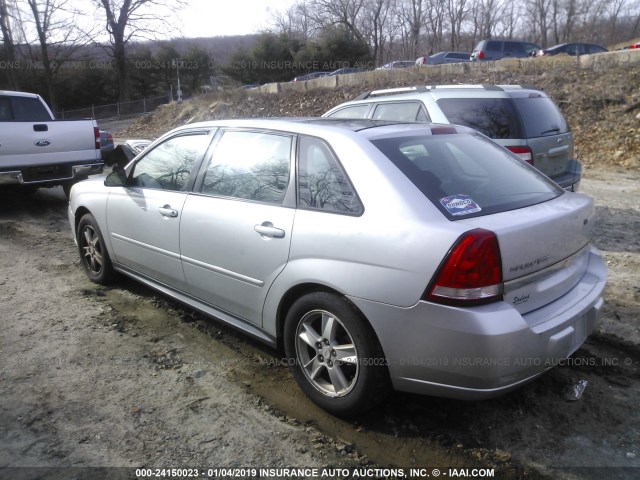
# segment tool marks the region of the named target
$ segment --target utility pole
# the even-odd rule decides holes
[[[180,85],[179,68],[179,63],[180,63],[179,59],[174,59],[173,62],[174,63],[176,67],[177,79],[177,92],[176,90],[177,101],[179,104],[182,100],[182,93]]]

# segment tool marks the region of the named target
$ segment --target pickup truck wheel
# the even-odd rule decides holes
[[[315,292],[303,296],[294,303],[287,314],[284,327],[284,346],[290,369],[296,381],[307,396],[320,407],[337,416],[351,416],[363,413],[382,401],[390,390],[390,382],[384,354],[375,334],[368,323],[352,304],[339,295],[325,292]]]
[[[115,275],[101,232],[95,219],[91,214],[87,213],[80,220],[77,231],[77,239],[81,261],[86,274],[92,282],[105,285],[111,282]]]

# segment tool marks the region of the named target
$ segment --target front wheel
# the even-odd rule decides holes
[[[292,374],[306,395],[319,406],[335,415],[346,416],[362,413],[378,404],[386,397],[390,389],[389,377],[385,359],[378,341],[372,329],[354,306],[341,296],[324,292],[318,292],[304,295],[292,305],[285,320],[284,343]]]
[[[80,220],[77,231],[77,239],[82,265],[89,279],[95,283],[105,285],[111,282],[115,274],[111,263],[110,258],[105,246],[104,240],[97,223],[95,219],[91,214],[87,213]]]

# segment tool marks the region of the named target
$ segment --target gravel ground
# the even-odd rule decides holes
[[[499,478],[597,478],[598,471],[579,467],[616,467],[617,478],[637,478],[640,465],[640,413],[636,404],[640,395],[639,268],[640,261],[638,189],[640,174],[610,169],[587,172],[583,190],[595,197],[599,212],[595,243],[603,250],[610,270],[604,315],[597,333],[567,362],[528,386],[496,400],[466,403],[397,393],[385,405],[352,423],[337,419],[317,409],[300,392],[276,353],[125,278],[108,289],[89,283],[81,269],[66,218],[66,202],[59,187],[24,197],[8,191],[0,194],[5,209],[0,214],[0,299],[2,307],[0,394],[1,467],[208,467],[359,466],[496,467]],[[580,401],[567,401],[567,390],[582,379],[589,382]]]

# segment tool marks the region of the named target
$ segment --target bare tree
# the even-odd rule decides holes
[[[15,46],[13,32],[11,26],[13,15],[13,5],[6,0],[0,0],[0,28],[2,31],[2,39],[7,60],[9,65],[8,72],[8,78],[10,86],[13,90],[18,90],[18,83],[14,68],[13,67],[16,61]]]
[[[389,27],[391,23],[395,0],[368,0],[365,6],[364,18],[371,22],[366,25],[364,31],[369,33],[367,34],[368,42],[372,49],[372,58],[377,65],[383,64],[384,47],[391,33]]]
[[[167,12],[175,9],[185,4],[182,0],[94,0],[95,4],[105,13],[106,29],[110,36],[110,46],[108,53],[114,61],[118,75],[119,100],[128,100],[130,96],[130,86],[128,72],[126,48],[132,38],[154,38],[160,24],[168,31],[173,28],[167,19],[173,18]]]
[[[467,0],[448,0],[446,5],[450,31],[450,41],[451,49],[455,51],[459,49],[460,41],[460,36],[462,32],[462,25],[467,14],[468,7]]]
[[[90,34],[80,31],[76,26],[80,12],[75,9],[68,0],[27,0],[28,9],[21,23],[22,33],[27,40],[26,47],[33,61],[38,59],[44,73],[49,105],[56,111],[57,103],[54,86],[56,77],[61,67],[82,47],[91,41]],[[28,25],[33,25],[38,42],[29,41],[30,33],[28,29]],[[32,47],[32,43],[36,43],[39,47],[35,51]]]

